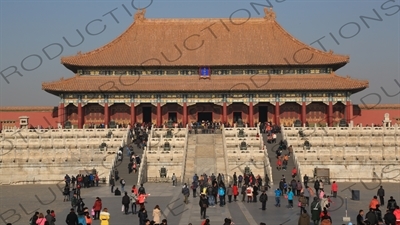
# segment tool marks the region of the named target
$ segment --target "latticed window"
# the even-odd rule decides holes
[[[130,76],[131,75],[140,75],[143,73],[141,71],[137,70],[132,70],[128,72]]]
[[[182,75],[190,75],[194,74],[194,71],[188,70],[181,70],[180,73]]]
[[[105,70],[101,70],[103,71],[99,71],[99,74],[102,75],[113,75],[113,71]]]
[[[155,75],[163,75],[165,71],[161,70],[155,70],[150,72],[152,73],[150,74]]]
[[[91,73],[91,71],[89,70],[83,70],[82,73],[82,75],[90,75]]]
[[[245,74],[258,74],[258,70],[245,70]]]

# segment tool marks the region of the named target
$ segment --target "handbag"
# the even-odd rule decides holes
[[[121,212],[124,212],[124,205],[122,205]]]
[[[301,207],[302,205],[302,203],[300,202],[298,202],[298,207]]]

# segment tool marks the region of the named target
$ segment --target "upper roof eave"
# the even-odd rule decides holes
[[[266,12],[266,18],[234,19],[238,21],[242,20],[246,21],[235,30],[231,24],[230,32],[221,33],[219,40],[208,37],[207,42],[209,46],[195,50],[196,54],[188,54],[176,61],[163,60],[160,51],[167,55],[176,53],[174,45],[182,47],[183,38],[200,32],[204,26],[200,24],[222,23],[220,21],[231,21],[228,19],[146,19],[143,12],[142,17],[135,15],[135,21],[118,37],[109,43],[97,49],[83,54],[79,52],[77,55],[62,57],[60,62],[68,68],[96,66],[100,67],[117,66],[141,66],[147,60],[153,58],[161,59],[158,63],[153,62],[154,66],[186,66],[211,65],[215,66],[230,65],[288,65],[318,65],[322,64],[333,65],[340,65],[339,68],[349,62],[349,56],[336,54],[319,50],[303,43],[292,36],[276,22],[273,12]],[[292,60],[294,52],[289,52],[288,49],[299,51],[306,50],[316,56],[309,62]],[[222,32],[225,28],[214,26]],[[219,54],[210,54],[210,50]],[[224,43],[219,41],[224,39]],[[140,52],[145,49],[145,52]]]

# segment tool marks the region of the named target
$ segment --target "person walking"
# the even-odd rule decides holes
[[[130,203],[131,202],[130,197],[129,197],[127,192],[125,192],[124,196],[122,198],[122,204],[124,207],[124,211],[125,215],[127,215],[129,211],[129,207]]]
[[[219,197],[220,201],[220,207],[223,207],[225,204],[225,190],[222,185],[221,185],[218,190]]]
[[[228,197],[228,202],[231,203],[232,201],[233,189],[231,185],[230,184],[226,190],[226,194]]]
[[[200,197],[199,203],[200,209],[200,219],[206,219],[206,211],[209,206],[209,202],[205,194],[203,192]]]
[[[121,187],[121,192],[124,192],[124,188],[126,183],[124,179],[122,177],[120,181]]]
[[[275,193],[275,204],[276,202],[275,206],[277,207],[280,207],[280,200],[281,194],[282,194],[280,189],[278,188],[277,188],[274,193]]]
[[[148,219],[148,215],[146,210],[144,206],[141,206],[141,210],[140,208],[138,215],[139,219],[139,224],[142,225],[146,225],[146,220]]]
[[[171,180],[172,178],[172,183],[173,187],[176,187],[177,182],[177,178],[175,174],[176,173],[173,173],[172,177]]]
[[[115,181],[115,180],[114,176],[111,176],[110,183],[111,189],[111,193],[114,193]]]
[[[161,211],[159,205],[156,205],[153,210],[153,213],[152,213],[154,224],[155,224],[159,225],[161,222]]]
[[[137,195],[132,189],[132,192],[130,196],[130,200],[131,206],[132,214],[136,214],[137,210],[137,205],[136,207],[138,199],[137,200]]]
[[[304,195],[305,194],[301,193],[299,198],[300,214],[301,215],[305,209],[305,208],[307,205],[307,200]]]
[[[314,225],[318,225],[320,221],[321,210],[320,199],[319,201],[318,197],[314,197],[314,201],[311,204],[311,220],[312,220]]]
[[[336,181],[333,181],[332,185],[331,186],[331,192],[333,193],[331,193],[334,198],[338,197],[337,196],[338,189],[338,185],[337,185]]]
[[[107,208],[104,208],[102,212],[100,214],[100,218],[101,222],[100,225],[109,225],[110,215],[110,213],[109,213]]]
[[[247,194],[246,195],[247,185],[245,184],[241,186],[242,201],[243,202],[245,202],[245,198]]]
[[[268,197],[265,190],[264,190],[261,195],[260,194],[259,200],[262,204],[262,208],[260,209],[265,210],[266,210],[266,204],[268,200]]]
[[[379,197],[380,201],[380,205],[383,206],[384,206],[384,202],[385,190],[384,191],[383,186],[380,186],[380,187],[377,192],[377,196]]]
[[[239,193],[238,188],[239,187],[235,184],[237,183],[235,183],[232,188],[232,191],[234,198],[235,203],[237,201],[237,197]]]
[[[74,208],[71,208],[70,211],[71,212],[67,215],[66,220],[67,221],[65,221],[67,225],[77,225],[78,223],[78,217],[75,212]]]
[[[187,187],[186,183],[185,183],[182,189],[182,193],[184,196],[184,203],[187,204],[188,204],[188,198],[190,194],[189,188]]]
[[[289,205],[288,207],[291,208],[293,208],[293,199],[294,195],[293,191],[289,188],[289,190],[287,194],[287,197]]]
[[[310,225],[310,216],[305,209],[302,208],[302,212],[300,214],[298,222],[298,225]]]
[[[95,214],[94,213],[94,218],[92,219],[96,220],[99,220],[100,212],[102,208],[102,200],[98,197],[97,196],[94,204],[92,208],[93,209]]]

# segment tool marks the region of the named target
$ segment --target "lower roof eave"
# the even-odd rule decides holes
[[[214,91],[206,90],[178,90],[160,91],[156,90],[140,91],[131,91],[109,90],[105,91],[97,90],[77,91],[73,90],[69,91],[49,90],[43,90],[53,95],[58,96],[61,94],[72,93],[156,93],[154,92],[167,93],[203,93],[201,92],[207,93],[214,92],[214,93],[218,92],[222,93],[245,92],[249,93],[272,92],[325,92],[340,91],[344,91],[352,93],[352,94],[357,93],[366,89],[368,87],[360,87],[362,88],[348,89],[332,89],[328,90],[314,89],[296,89],[290,90],[286,89],[278,90],[280,89],[258,90],[234,90],[230,89],[220,90],[212,90]]]

